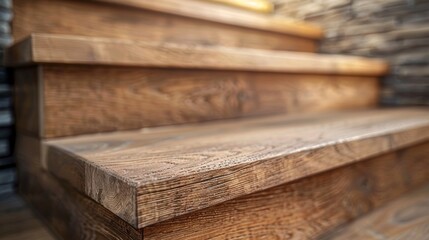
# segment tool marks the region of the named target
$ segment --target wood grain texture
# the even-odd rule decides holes
[[[429,111],[425,109],[399,109],[394,110],[374,110],[301,116],[279,116],[194,126],[156,128],[130,132],[91,135],[47,141],[48,152],[45,161],[49,171],[56,176],[67,181],[92,198],[130,223],[139,228],[229,200],[238,197],[357,161],[429,139]],[[77,173],[70,176],[70,170]]]
[[[238,70],[272,72],[335,74],[367,76],[380,76],[385,74],[389,68],[383,60],[335,55],[325,55],[309,53],[299,53],[253,49],[247,49],[220,47],[187,46],[183,45],[162,43],[152,43],[140,41],[123,40],[108,38],[99,38],[46,34],[34,34],[10,48],[7,53],[6,61],[8,65],[13,66],[40,63],[53,63],[99,65],[132,66],[168,68],[178,68]]]
[[[317,239],[326,232],[351,221],[379,207],[412,189],[429,182],[429,142],[419,145],[364,161],[273,188],[255,193],[202,210],[182,216],[144,228],[145,239],[250,239]],[[385,230],[394,232],[398,230],[395,225],[388,225]],[[410,215],[403,213],[399,218],[405,219]],[[386,218],[378,218],[379,221],[386,222]],[[368,228],[357,228],[358,232]],[[415,209],[425,209],[415,205]],[[346,237],[341,239],[349,240],[354,239]],[[420,216],[425,213],[415,213]]]
[[[45,138],[69,136],[83,134],[136,129],[146,127],[224,119],[284,113],[320,112],[374,107],[378,104],[379,88],[378,78],[372,77],[291,74],[259,72],[190,70],[168,69],[170,70],[114,67],[73,66],[62,65],[58,66],[41,66],[42,77],[39,81],[43,92],[41,108],[43,117],[41,129],[35,130],[19,125],[20,131]],[[20,116],[24,124],[32,120],[32,116]],[[23,113],[33,114],[23,109]]]
[[[131,1],[117,1],[113,4],[105,2],[97,2],[85,0],[31,0],[15,0],[13,9],[14,13],[12,34],[15,40],[20,40],[33,33],[49,33],[78,35],[96,37],[107,37],[150,41],[155,42],[167,42],[196,45],[211,46],[223,46],[313,52],[316,50],[317,39],[322,35],[320,28],[300,22],[286,19],[260,15],[201,2],[191,2],[191,6],[187,1],[147,1],[134,1],[139,7],[132,7]],[[183,11],[198,15],[192,18],[186,14],[175,14],[170,12]],[[199,19],[199,16],[210,18]]]
[[[85,239],[107,239],[118,240],[116,239],[138,240],[142,240],[142,231],[135,229],[112,213],[93,201],[81,195],[71,188],[66,184],[61,183],[45,172],[38,169],[20,167],[20,189],[21,193],[25,199],[39,214],[43,219],[48,227],[59,237],[66,240]]]
[[[16,193],[12,193],[0,196],[0,239],[5,240],[21,240],[25,239],[40,240],[53,240],[55,239],[52,235],[35,215],[33,214],[31,210]]]
[[[346,239],[355,240],[406,240],[410,239],[417,240],[426,240],[429,235],[429,186],[425,186],[417,191],[406,195],[388,204],[366,216],[364,216],[351,224],[345,225],[333,233],[321,239],[338,240]]]

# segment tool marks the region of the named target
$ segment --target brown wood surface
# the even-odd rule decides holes
[[[373,59],[335,55],[326,55],[310,53],[298,53],[282,51],[220,47],[187,46],[183,45],[162,43],[155,43],[107,38],[97,38],[49,34],[34,34],[11,47],[7,53],[6,61],[8,65],[13,66],[40,63],[51,63],[128,66],[171,68],[178,68],[238,70],[272,72],[335,74],[367,76],[380,76],[387,73],[388,67],[386,63],[379,59]]]
[[[274,9],[274,3],[269,0],[201,0],[204,1],[211,2],[228,6],[240,8],[256,12],[263,13],[272,13]]]
[[[69,240],[82,239],[106,239],[118,240],[116,239],[138,240],[142,239],[142,231],[135,229],[112,213],[93,201],[83,196],[66,184],[61,183],[45,172],[37,168],[22,166],[20,169],[20,191],[25,199],[43,219],[48,227],[61,239]]]
[[[144,236],[146,240],[157,239],[268,239],[316,239],[326,232],[351,221],[365,214],[408,191],[429,182],[429,142],[406,149],[384,155],[355,164],[350,165],[287,184],[255,193],[202,210],[182,216],[144,228]],[[426,206],[415,205],[404,211],[398,212],[395,216],[389,215],[381,217],[367,225],[360,225],[355,228],[356,232],[364,232],[368,229],[379,229],[375,226],[383,226],[383,222],[387,223],[383,231],[393,233],[401,231],[404,222],[420,218],[427,218],[427,199],[424,200]],[[421,225],[414,235],[427,233],[427,226]],[[408,238],[360,238],[363,239],[419,239],[412,237],[411,232]],[[352,240],[351,234],[346,237],[337,239]],[[393,218],[397,220],[392,223]]]
[[[258,14],[254,14],[244,11],[214,5],[191,0],[183,0],[179,2],[174,0],[160,0],[156,1],[140,0],[95,0],[101,2],[108,2],[120,5],[124,5],[139,8],[179,15],[198,19],[202,19],[245,27],[255,28],[257,29],[271,31],[288,34],[296,35],[309,38],[319,39],[323,37],[322,29],[318,26],[297,20],[278,16],[267,16]]]
[[[155,42],[167,42],[213,46],[223,46],[270,49],[294,51],[315,52],[317,41],[322,35],[321,29],[312,25],[288,19],[259,15],[202,2],[194,2],[170,0],[116,1],[97,2],[86,0],[15,0],[13,8],[14,14],[12,33],[15,40],[20,40],[33,33],[49,33],[78,35],[96,37],[108,37],[124,39],[136,39]],[[114,4],[105,2],[114,2]]]
[[[19,130],[23,134],[42,135],[44,131],[42,121],[43,113],[43,109],[42,105],[43,101],[42,96],[42,89],[43,87],[40,83],[41,80],[40,69],[33,67],[24,67],[14,72],[14,99],[15,123]]]
[[[429,109],[410,109],[372,110],[300,116],[279,116],[194,126],[180,126],[74,137],[48,141],[46,165],[51,173],[66,181],[122,218],[137,227],[142,227],[258,191],[380,154],[402,147],[429,139]]]
[[[333,240],[427,240],[429,235],[429,186],[426,186],[421,189],[398,199],[393,202],[388,204],[366,216],[365,216],[350,224],[345,225],[333,233],[328,235],[320,239]]]
[[[52,235],[41,222],[33,213],[31,210],[16,193],[12,193],[4,195],[0,195],[0,239],[5,240],[24,240],[28,239],[35,240],[53,240],[55,239]]]
[[[318,112],[375,107],[378,103],[379,89],[378,79],[373,77],[290,74],[260,72],[185,70],[173,69],[169,70],[115,67],[100,67],[59,65],[61,66],[43,66],[31,72],[41,72],[37,85],[33,83],[35,76],[28,77],[28,69],[16,70],[17,102],[22,104],[17,105],[17,125],[19,133],[47,138],[93,133],[135,129],[146,127],[224,119],[284,113]],[[41,117],[41,125],[35,125],[38,121],[37,114]]]
[[[262,239],[313,239],[339,226],[347,223],[427,181],[429,175],[428,142],[419,145],[330,171],[236,199],[199,211],[150,226],[143,229],[145,239]],[[23,185],[22,189],[27,198],[44,218],[49,219],[47,223],[60,235],[68,239],[86,239],[92,236],[110,240],[114,236],[103,232],[107,224],[114,225],[121,221],[75,191],[42,172],[31,173],[26,171],[21,174]],[[414,213],[412,209],[401,215],[409,216]],[[385,229],[391,231],[398,230],[396,225]],[[106,213],[105,217],[99,218],[99,213]],[[419,228],[415,230],[422,233],[424,229]],[[140,239],[138,233],[134,239]],[[387,219],[379,219],[381,223]],[[354,239],[352,238],[337,238],[341,239]]]

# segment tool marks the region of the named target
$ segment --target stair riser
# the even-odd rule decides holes
[[[359,163],[317,175],[288,184],[283,185],[226,202],[222,204],[143,228],[145,239],[262,239],[316,239],[322,234],[365,214],[408,191],[428,182],[429,178],[429,143],[427,143],[393,153],[388,154]]]
[[[57,65],[48,65],[35,67],[16,69],[16,86],[17,126],[19,132],[45,138],[68,136],[83,134],[135,129],[146,127],[195,122],[282,113],[291,113],[314,112],[375,107],[378,101],[379,91],[378,79],[374,77],[256,72],[215,70],[155,69],[132,67]]]
[[[429,235],[429,185],[425,184],[422,188],[407,194],[387,204],[365,216],[364,216],[349,224],[343,225],[321,237],[319,240],[342,240],[346,239],[361,240],[379,240],[381,235],[384,239],[403,239],[426,240]]]
[[[220,239],[231,238],[258,239],[263,236],[275,239],[290,239],[294,237],[301,239],[314,239],[322,234],[365,214],[408,191],[416,188],[429,181],[429,142],[350,165],[246,196],[144,228],[144,239]],[[65,239],[82,239],[86,236],[96,236],[101,239],[114,239],[120,237],[127,239],[142,239],[142,233],[134,229],[111,213],[48,174],[30,165],[29,169],[21,168],[20,180],[22,193],[35,209],[40,213],[55,232]],[[20,163],[28,163],[19,158]]]
[[[273,32],[241,27],[179,16],[147,10],[91,1],[57,0],[14,0],[13,36],[17,40],[27,36],[31,33],[52,33],[100,37],[111,37],[125,39],[137,39],[147,41],[206,45],[210,46],[215,45],[239,47],[311,52],[316,51],[316,40]]]

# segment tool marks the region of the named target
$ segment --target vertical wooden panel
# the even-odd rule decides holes
[[[56,137],[92,133],[134,129],[145,127],[223,119],[282,113],[316,112],[373,107],[377,104],[379,91],[377,77],[363,77],[320,75],[230,71],[187,70],[171,69],[167,70],[157,69],[115,67],[71,66],[43,66],[44,81],[44,122],[45,130],[40,136],[47,137]]]
[[[26,134],[30,134],[40,136],[43,134],[43,128],[42,119],[43,115],[42,102],[42,86],[40,85],[41,77],[40,67],[26,67],[16,69],[14,73],[15,84],[14,104],[16,119],[17,131]]]
[[[341,227],[333,232],[328,234],[321,238],[327,240],[342,240],[346,239],[361,240],[376,240],[385,239],[398,240],[402,239],[405,240],[409,239],[416,240],[427,240],[429,235],[429,184],[421,189],[400,198],[363,217],[352,223]]]

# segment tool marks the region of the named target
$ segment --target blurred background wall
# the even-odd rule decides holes
[[[16,173],[14,167],[14,162],[11,156],[13,152],[13,125],[12,102],[12,89],[10,79],[8,76],[7,70],[0,65],[0,195],[13,191],[14,185],[16,178]],[[10,23],[12,19],[12,0],[0,0],[0,58],[2,61],[5,47],[9,45],[12,41]]]
[[[328,53],[337,53],[376,57],[382,57],[388,59],[392,66],[391,74],[383,82],[384,88],[381,102],[386,105],[429,105],[429,0],[271,0],[275,5],[276,14],[308,21],[319,24],[325,28],[326,35],[324,40],[321,44],[321,52]]]

